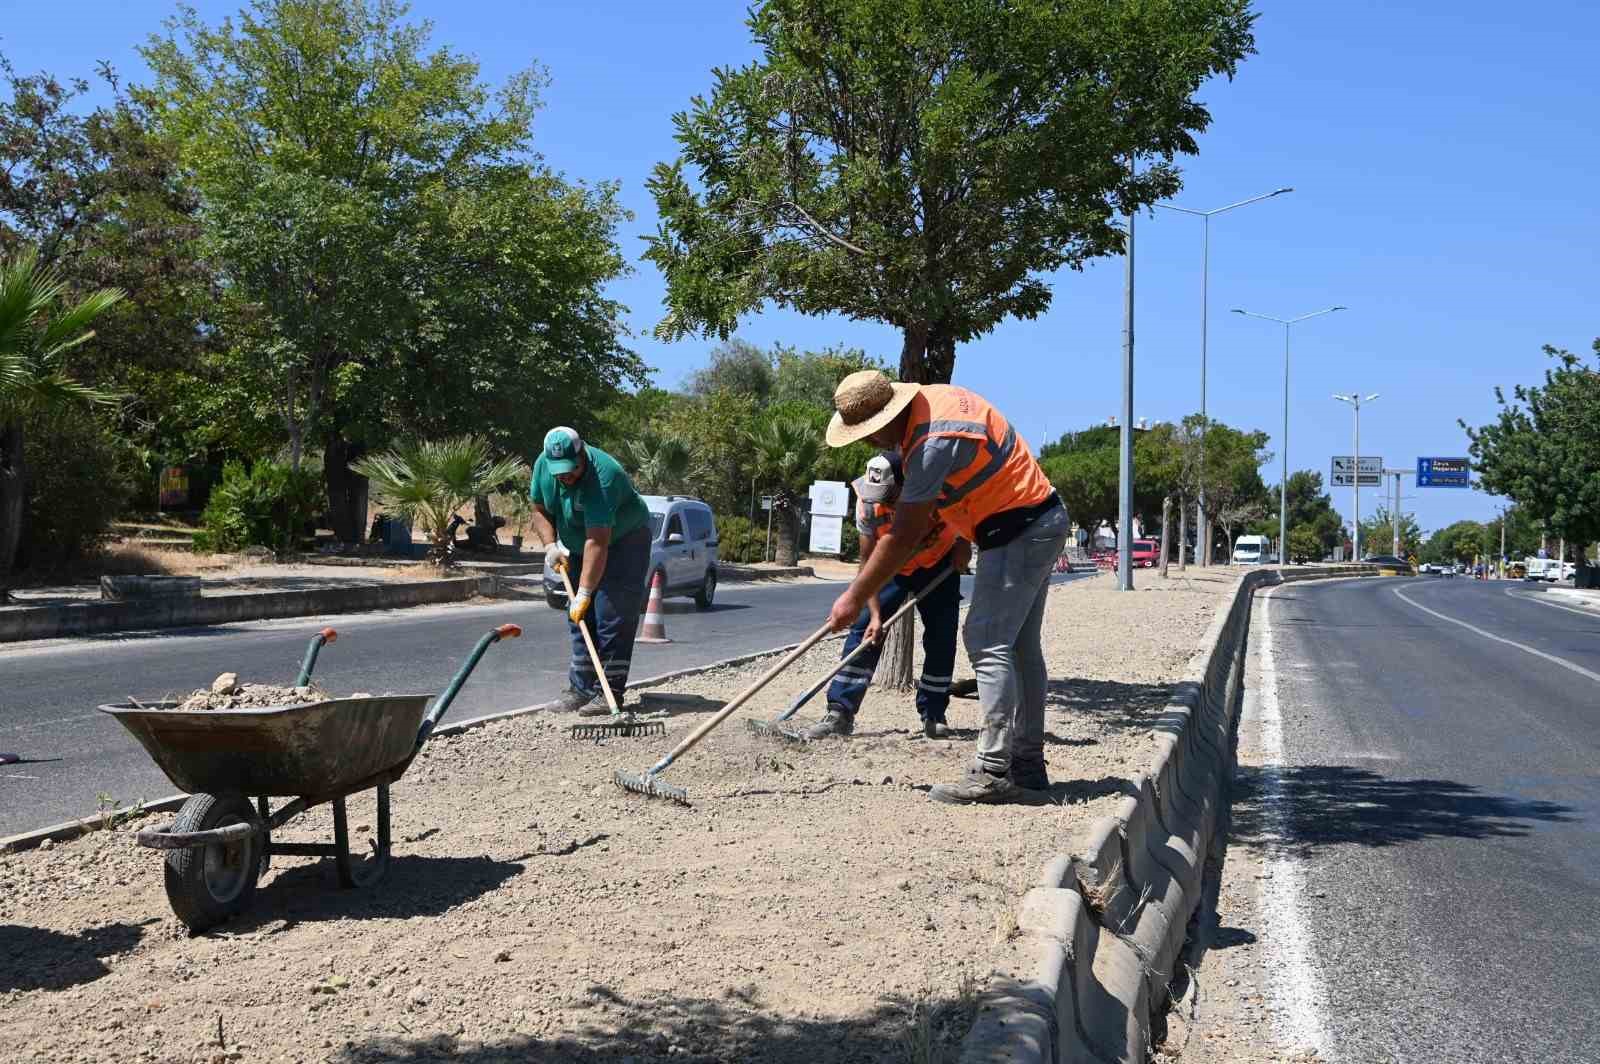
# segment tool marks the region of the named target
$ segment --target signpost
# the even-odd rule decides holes
[[[1423,457],[1417,459],[1417,487],[1471,488],[1471,475],[1470,461],[1463,457]]]
[[[1332,456],[1330,487],[1354,487],[1359,476],[1359,487],[1382,487],[1384,467],[1381,457],[1361,455],[1358,473],[1355,467],[1356,463],[1354,456]]]

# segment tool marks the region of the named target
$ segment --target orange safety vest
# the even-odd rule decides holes
[[[936,513],[962,537],[976,542],[976,527],[987,518],[1009,510],[1038,505],[1050,496],[1054,488],[1024,441],[999,411],[978,395],[966,389],[949,385],[923,385],[908,407],[910,414],[900,450],[908,468],[914,449],[933,437],[962,438],[982,441],[972,462],[949,473],[936,505]]]
[[[935,565],[954,547],[957,537],[955,530],[935,515],[932,525],[918,546],[916,553],[898,573],[903,576],[910,576],[919,570]],[[876,539],[889,529],[894,519],[894,506],[883,503],[871,503],[859,498],[859,480],[856,484],[858,497],[857,526],[860,533],[870,539]]]

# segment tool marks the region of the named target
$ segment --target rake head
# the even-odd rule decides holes
[[[758,737],[796,744],[804,744],[808,741],[798,731],[784,726],[781,720],[773,720],[763,721],[751,719],[747,719],[745,723],[749,732]]]
[[[576,724],[571,726],[569,738],[573,740],[595,740],[614,737],[623,738],[658,736],[665,735],[666,731],[665,724],[660,721],[639,721],[628,715],[625,719],[591,724]]]
[[[618,770],[614,773],[614,781],[621,787],[629,791],[650,797],[659,797],[688,806],[687,790],[662,782],[654,772],[634,774]]]

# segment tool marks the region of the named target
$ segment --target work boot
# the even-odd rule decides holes
[[[593,707],[596,697],[593,693],[585,693],[573,688],[568,687],[556,701],[553,707],[554,712],[575,712],[585,716],[591,716],[603,713],[609,714],[609,708],[602,705],[597,713]],[[585,707],[590,707],[586,712]]]
[[[941,739],[948,738],[950,734],[950,729],[944,720],[923,719],[923,735],[929,739]]]
[[[969,767],[961,780],[951,784],[939,784],[930,788],[929,797],[936,801],[948,804],[1006,803],[1017,798],[1017,788],[1006,775],[997,775],[977,767]]]
[[[1042,756],[1037,759],[1027,759],[1013,758],[1008,775],[1012,783],[1023,789],[1031,791],[1049,791],[1050,783],[1044,758]]]
[[[811,741],[819,740],[832,736],[847,737],[853,733],[853,714],[836,707],[830,707],[822,720],[800,732],[802,740]]]

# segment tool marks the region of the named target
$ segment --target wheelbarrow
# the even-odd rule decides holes
[[[191,794],[171,824],[139,831],[135,839],[140,846],[165,851],[165,889],[172,911],[195,934],[246,911],[272,855],[333,856],[340,886],[358,889],[376,884],[387,872],[391,850],[390,785],[402,777],[490,645],[522,634],[519,626],[507,623],[484,634],[442,694],[327,699],[264,709],[180,711],[173,701],[100,706],[128,729],[177,787]],[[335,835],[332,844],[274,842],[271,834],[304,811],[331,802]],[[374,789],[377,814],[370,855],[352,853],[345,798]],[[297,686],[306,685],[319,648],[334,635],[325,629],[308,649]],[[279,796],[293,799],[274,811],[269,800]]]

